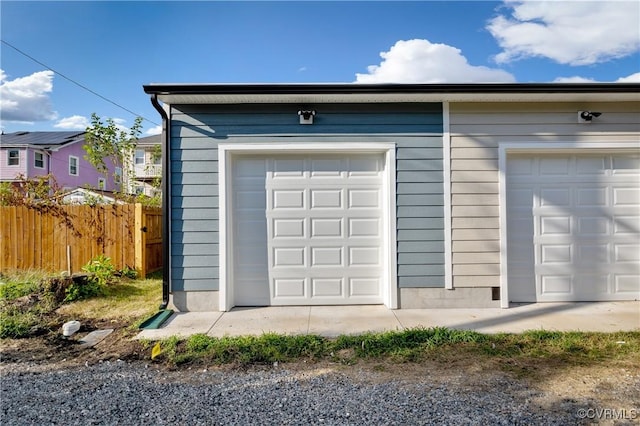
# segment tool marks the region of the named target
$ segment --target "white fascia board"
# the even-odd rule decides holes
[[[295,94],[164,94],[158,95],[158,99],[167,104],[222,104],[309,103],[414,103],[437,102],[595,102],[637,102],[638,93],[601,93],[597,92],[585,93],[394,93],[341,93],[333,94],[329,93]]]

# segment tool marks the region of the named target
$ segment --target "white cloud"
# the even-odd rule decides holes
[[[28,76],[16,78],[13,80],[8,80],[4,71],[0,70],[0,115],[2,120],[6,121],[27,122],[46,121],[56,119],[57,113],[53,111],[50,99],[48,95],[53,89],[53,71],[43,71],[34,73]]]
[[[144,133],[149,136],[161,134],[162,132],[162,126],[160,125],[150,128]]]
[[[553,80],[554,83],[593,83],[597,82],[596,80],[584,77],[577,76],[573,76],[571,77],[559,77]]]
[[[588,65],[626,56],[640,50],[640,1],[611,1],[505,0],[505,4],[511,11],[511,16],[500,15],[490,20],[487,28],[504,51],[494,57],[499,64],[530,57],[545,57],[562,64],[579,65]]]
[[[621,83],[640,83],[640,72],[637,73],[633,74],[632,74],[628,76],[619,78],[616,82]]]
[[[561,77],[557,78],[552,82],[557,83],[592,83],[603,82],[590,78],[583,77],[577,76],[570,77]],[[625,77],[621,77],[614,81],[616,83],[640,83],[640,72],[638,72]]]
[[[68,129],[80,129],[85,130],[89,125],[89,121],[87,117],[76,115],[69,117],[63,118],[56,123],[53,127],[57,128]]]
[[[476,82],[480,83],[497,82],[512,82],[516,79],[508,72],[483,66],[473,66],[469,64],[459,49],[445,44],[438,44],[422,39],[415,39],[411,40],[400,40],[386,52],[379,53],[383,60],[379,65],[372,65],[367,68],[368,74],[356,74],[356,83],[465,83]]]

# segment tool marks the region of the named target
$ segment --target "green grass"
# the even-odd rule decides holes
[[[278,362],[330,360],[351,365],[359,360],[386,360],[394,362],[419,362],[425,360],[441,360],[445,362],[456,359],[493,360],[514,360],[562,363],[574,365],[582,365],[610,360],[640,359],[640,332],[597,333],[530,331],[519,334],[483,334],[471,331],[457,330],[438,327],[409,329],[401,331],[343,336],[333,339],[312,335],[285,336],[271,333],[258,336],[224,337],[218,338],[197,334],[185,339],[172,338],[159,342],[164,351],[160,359],[175,365],[191,363],[220,364],[262,364]]]
[[[157,311],[161,298],[161,278],[157,274],[146,279],[133,280],[125,278],[115,279],[111,284],[105,285],[101,295],[67,303],[62,300],[64,296],[56,295],[50,283],[60,279],[61,275],[53,275],[40,271],[20,271],[0,276],[0,338],[24,338],[44,333],[61,325],[60,320],[66,318],[97,320],[130,323],[133,330],[149,316]]]
[[[436,327],[354,335],[344,335],[333,339],[314,335],[283,335],[272,333],[255,336],[228,337],[218,338],[197,334],[185,339],[174,337],[161,341],[162,354],[156,360],[175,365],[194,363],[207,364],[267,364],[277,362],[319,361],[326,360],[344,364],[352,364],[362,360],[401,362],[417,362],[433,360],[445,363],[465,362],[501,368],[517,365],[520,372],[524,372],[529,364],[585,365],[615,361],[635,365],[640,364],[640,332],[593,333],[534,330],[516,334],[483,334],[477,332]],[[47,275],[36,270],[0,276],[0,338],[13,338],[28,337],[59,328],[62,319],[81,319],[125,324],[126,334],[135,333],[140,323],[157,311],[161,296],[161,276],[157,274],[146,279],[131,280],[124,278],[107,286],[102,296],[61,304],[47,293]],[[149,350],[156,342],[144,342],[143,347]]]
[[[25,271],[15,271],[5,275],[0,273],[0,300],[12,300],[21,297],[40,292],[42,289],[42,282],[46,279],[48,274],[38,270],[27,270]]]

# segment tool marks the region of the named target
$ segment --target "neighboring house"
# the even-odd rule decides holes
[[[84,188],[78,188],[62,193],[59,197],[62,201],[63,204],[88,204],[92,205],[99,204],[124,204],[124,201],[118,200],[113,192],[98,190],[92,190]]]
[[[640,298],[640,84],[383,84],[145,85],[144,89],[163,118],[165,153],[165,243],[164,298],[180,310],[227,310],[235,306],[383,304],[391,308],[470,307],[507,307],[516,302],[634,300]]]
[[[132,176],[128,177],[128,185],[130,193],[138,195],[142,194],[153,197],[160,193],[160,189],[159,185],[162,176],[161,135],[155,135],[153,136],[139,138],[136,143],[136,147],[131,162],[131,167],[126,172]]]
[[[112,191],[120,187],[115,181],[114,175],[122,175],[122,169],[118,168],[109,161],[106,162],[109,170],[106,174],[99,173],[84,157],[85,131],[45,131],[30,132],[24,131],[0,135],[0,182],[18,182],[20,178],[25,179],[31,179],[39,176],[52,175],[60,188],[67,190],[83,187],[89,187]]]

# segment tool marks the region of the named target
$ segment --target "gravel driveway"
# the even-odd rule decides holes
[[[427,377],[415,377],[409,380],[384,378],[373,370],[345,373],[337,369],[314,367],[303,369],[291,369],[286,366],[253,368],[248,371],[198,369],[179,371],[168,371],[140,362],[106,361],[93,365],[67,367],[20,363],[0,365],[2,391],[0,398],[2,409],[0,424],[7,425],[211,425],[221,424],[260,425],[316,424],[339,425],[505,424],[570,425],[580,422],[576,415],[582,405],[575,401],[563,402],[566,406],[543,409],[532,402],[537,393],[520,382],[497,376],[490,378],[481,386],[463,386],[459,380],[433,382]]]

